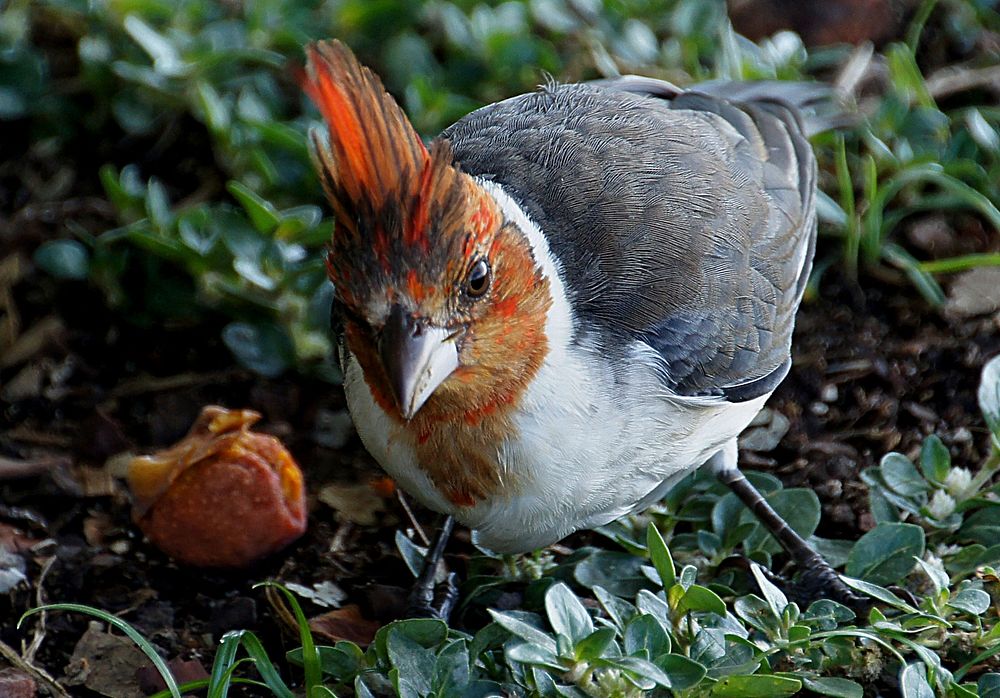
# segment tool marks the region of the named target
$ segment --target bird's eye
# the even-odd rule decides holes
[[[479,259],[471,268],[466,279],[465,290],[470,297],[477,298],[485,294],[490,285],[491,271],[489,264],[483,259]]]

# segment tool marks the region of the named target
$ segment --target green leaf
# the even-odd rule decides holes
[[[634,655],[643,649],[647,652],[646,656],[652,658],[668,653],[671,648],[670,639],[665,629],[654,616],[647,614],[642,614],[632,619],[626,627],[623,636],[624,651],[628,655]]]
[[[359,674],[355,679],[354,684],[354,689],[356,698],[375,698],[375,696],[363,681],[363,675]]]
[[[150,178],[147,187],[147,192],[145,205],[148,218],[154,229],[158,233],[164,235],[170,235],[174,219],[166,189],[156,178]]]
[[[793,488],[775,492],[766,496],[766,500],[792,529],[806,540],[815,532],[821,517],[821,509],[818,497],[813,490],[802,488]],[[754,533],[747,537],[744,544],[748,551],[763,550],[774,554],[782,550],[778,542],[762,525],[758,525]],[[751,521],[757,523],[756,517],[747,509],[741,516],[741,521]]]
[[[856,590],[866,594],[882,602],[910,613],[920,613],[917,609],[907,603],[890,591],[878,585],[858,579],[842,575],[841,580],[850,587]]]
[[[959,532],[960,538],[970,540],[988,546],[995,544],[1000,538],[1000,504],[989,503],[966,517]]]
[[[859,539],[849,556],[845,571],[847,575],[877,584],[891,584],[900,580],[912,570],[915,564],[914,557],[922,557],[925,545],[924,530],[914,524],[898,523],[881,523]]]
[[[654,616],[663,627],[670,627],[671,623],[671,609],[667,602],[658,596],[647,590],[641,590],[637,596],[636,603],[639,611]],[[674,589],[680,589],[679,585],[675,585]]]
[[[470,676],[470,659],[467,647],[467,643],[463,638],[452,642],[439,652],[435,661],[432,679],[433,692],[438,696],[461,695],[464,688],[469,684]]]
[[[136,15],[127,15],[123,22],[124,29],[146,52],[153,60],[154,66],[157,72],[168,77],[178,76],[184,72],[185,65],[173,43],[146,23]]]
[[[633,599],[640,589],[651,587],[650,583],[640,571],[645,562],[642,558],[623,552],[601,550],[592,553],[577,564],[574,570],[574,579],[585,588],[601,587],[615,596]]]
[[[253,324],[241,322],[234,322],[223,328],[222,339],[241,365],[265,377],[276,377],[285,371],[292,362],[294,354],[291,342],[283,329],[272,323]]]
[[[281,584],[269,581],[254,586],[267,586],[275,589],[284,596],[291,610],[299,631],[299,639],[301,643],[306,690],[310,691],[313,687],[320,685],[322,672],[320,658],[316,648],[309,623],[295,595]],[[256,642],[256,637],[251,635],[244,640],[244,645],[250,639]],[[256,663],[260,665],[260,659]]]
[[[818,599],[810,604],[801,617],[801,621],[815,623],[820,630],[832,630],[841,624],[849,622],[855,618],[855,613],[849,608],[835,601],[828,599]]]
[[[88,278],[90,267],[89,253],[83,244],[75,240],[52,240],[41,244],[35,251],[33,257],[34,262],[39,268],[58,279],[81,280]]]
[[[900,674],[899,687],[902,698],[934,698],[934,692],[927,680],[926,675],[926,668],[924,664],[920,662],[914,662],[903,667]]]
[[[670,678],[657,666],[650,661],[636,657],[619,657],[598,660],[594,662],[595,666],[613,667],[622,669],[649,682],[654,685],[639,683],[640,687],[650,690],[656,685],[666,688],[671,688]]]
[[[505,650],[505,654],[510,661],[536,666],[541,666],[560,671],[564,670],[555,652],[531,642],[521,642],[508,645]]]
[[[892,452],[885,455],[880,462],[880,468],[885,482],[892,490],[901,495],[912,498],[928,492],[930,488],[926,481],[911,461],[900,453]]]
[[[556,633],[568,637],[573,644],[577,643],[595,631],[590,615],[575,594],[564,583],[560,582],[551,586],[545,594],[545,607],[549,621]]]
[[[754,594],[738,597],[734,603],[734,612],[752,627],[770,636],[776,635],[779,631],[780,621],[780,615],[775,613],[772,606]]]
[[[278,226],[281,221],[278,213],[274,206],[241,183],[236,181],[230,181],[227,185],[227,190],[236,198],[246,211],[257,231],[264,235],[268,235]]]
[[[488,609],[494,621],[514,635],[544,650],[554,656],[558,653],[555,640],[544,632],[515,617],[509,613]]]
[[[977,683],[977,690],[979,698],[1000,698],[1000,673],[986,673],[981,676]]]
[[[593,633],[576,644],[574,648],[574,654],[578,660],[587,660],[601,657],[614,640],[616,633],[614,628],[606,627],[597,629]]]
[[[674,690],[681,691],[697,685],[708,674],[705,666],[681,654],[665,654],[656,658],[654,662],[669,678]]]
[[[788,604],[787,598],[781,590],[768,579],[759,565],[752,563],[751,568],[752,573],[762,593],[765,600],[776,618],[780,618]]]
[[[949,587],[950,580],[946,572],[940,568],[927,562],[920,558],[916,558],[916,562],[922,569],[931,581],[934,591],[936,594]]]
[[[950,471],[951,461],[950,454],[947,448],[937,435],[933,434],[925,438],[922,445],[920,458],[921,470],[926,479],[942,484]]]
[[[686,613],[690,611],[715,613],[725,617],[726,611],[725,603],[716,593],[704,586],[692,584],[684,593],[676,609],[677,613]]]
[[[822,695],[833,696],[836,698],[863,698],[864,692],[863,687],[856,682],[849,679],[837,677],[824,677],[810,678],[804,677],[803,680],[804,687],[813,692]]]
[[[986,612],[991,607],[991,598],[989,594],[983,590],[971,588],[967,588],[960,591],[947,601],[947,605],[958,610],[977,616]]]
[[[656,526],[651,522],[647,528],[647,548],[650,558],[660,577],[661,584],[665,589],[674,585],[676,576],[675,567],[670,552]]]
[[[447,623],[438,619],[426,618],[417,618],[396,621],[389,623],[378,630],[372,643],[377,657],[382,661],[386,662],[390,660],[388,650],[388,640],[390,633],[396,633],[401,636],[405,636],[422,647],[430,649],[439,645],[447,639],[448,631]]]
[[[997,355],[987,362],[982,369],[977,396],[980,409],[988,426],[994,437],[994,442],[1000,449],[1000,355]]]
[[[636,607],[628,602],[613,595],[603,588],[599,586],[595,586],[592,590],[598,601],[618,630],[623,630],[625,625],[637,612]]]
[[[322,673],[342,682],[350,682],[364,667],[364,653],[355,643],[346,641],[340,641],[334,646],[317,646]],[[302,647],[287,651],[286,656],[291,663],[302,665]]]
[[[715,698],[777,698],[794,695],[802,688],[802,680],[772,675],[745,675],[743,676],[731,676],[723,678],[712,688],[711,695]]]

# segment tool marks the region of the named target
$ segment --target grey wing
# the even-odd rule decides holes
[[[720,394],[730,401],[748,400],[772,392],[790,370],[790,350],[794,319],[811,270],[816,234],[815,192],[816,166],[811,146],[806,138],[795,99],[811,98],[816,92],[797,85],[768,84],[769,91],[739,83],[719,83],[682,94],[670,102],[672,108],[716,114],[735,129],[739,136],[732,139],[738,171],[755,172],[751,186],[759,186],[764,202],[761,215],[750,217],[747,265],[726,269],[732,276],[704,306],[681,309],[651,328],[646,340],[666,359],[669,374],[681,394]],[[729,102],[727,87],[731,87],[734,101]]]
[[[719,395],[738,402],[771,392],[787,371],[793,322],[811,262],[815,232],[815,162],[794,108],[778,98],[756,98],[743,104],[723,98],[724,86],[714,85],[704,92],[678,90],[667,83],[631,78],[595,86],[573,85],[546,89],[478,110],[445,131],[464,170],[502,183],[542,228],[565,276],[582,336],[609,355],[624,351],[630,340],[644,341],[661,356],[664,386],[680,395]]]

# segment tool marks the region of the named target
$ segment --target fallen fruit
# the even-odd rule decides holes
[[[286,547],[306,530],[306,515],[303,475],[285,447],[273,436],[251,432],[250,428],[261,416],[252,410],[228,410],[214,405],[205,407],[185,438],[173,446],[149,456],[136,457],[129,465],[127,479],[133,498],[133,519],[152,543],[179,562],[206,567],[242,567]]]

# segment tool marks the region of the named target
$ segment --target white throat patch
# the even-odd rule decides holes
[[[506,219],[515,223],[523,233],[530,244],[533,256],[543,275],[549,281],[552,300],[546,322],[546,334],[551,350],[562,351],[568,346],[572,338],[573,318],[558,259],[552,254],[547,241],[537,224],[531,219],[517,202],[498,183],[488,180],[476,178],[478,183],[495,199]]]

